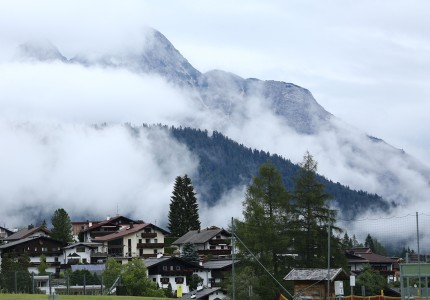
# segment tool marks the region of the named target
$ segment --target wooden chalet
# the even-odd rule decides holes
[[[284,281],[292,281],[294,286],[294,295],[305,299],[314,300],[327,299],[327,280],[329,277],[330,283],[330,299],[335,299],[335,288],[334,281],[340,281],[349,280],[349,276],[342,268],[334,269],[314,269],[293,269],[284,277]]]
[[[40,258],[43,254],[46,258],[46,262],[48,266],[47,272],[55,273],[59,273],[62,262],[63,248],[68,244],[54,239],[47,236],[39,236],[35,237],[29,237],[6,243],[0,246],[0,258],[2,259],[6,253],[23,254],[27,254],[30,259],[30,263],[29,272],[39,273],[37,268],[40,264]],[[0,261],[0,267],[1,265],[1,259]]]
[[[172,245],[177,246],[182,254],[183,245],[187,243],[190,243],[195,245],[200,256],[204,257],[211,256],[215,258],[219,258],[226,257],[231,255],[231,233],[230,233],[224,229],[213,226],[204,229],[198,230],[193,230],[188,232],[184,235],[172,243]]]

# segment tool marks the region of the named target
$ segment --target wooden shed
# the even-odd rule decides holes
[[[292,281],[294,286],[294,295],[296,299],[317,300],[323,300],[327,299],[327,280],[329,277],[330,283],[330,299],[335,299],[335,281],[342,281],[349,280],[349,276],[342,268],[334,269],[315,269],[293,269],[284,277],[284,281]]]

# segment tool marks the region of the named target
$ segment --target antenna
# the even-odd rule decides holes
[[[117,208],[116,215],[119,216],[118,209],[118,202],[117,204]]]

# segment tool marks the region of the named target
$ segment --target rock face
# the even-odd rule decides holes
[[[126,50],[122,53],[108,54],[90,58],[84,55],[77,56],[68,60],[52,44],[46,43],[38,44],[28,43],[20,46],[20,54],[22,58],[44,61],[55,61],[110,68],[122,68],[138,74],[156,74],[172,84],[179,87],[196,100],[196,105],[213,112],[212,116],[221,116],[224,120],[246,118],[250,117],[244,113],[247,107],[258,102],[262,109],[268,110],[299,134],[315,137],[325,133],[325,138],[313,142],[320,143],[320,149],[325,152],[322,156],[327,157],[326,170],[321,170],[323,174],[330,168],[345,174],[356,173],[356,178],[349,176],[349,182],[341,182],[358,189],[354,184],[359,180],[366,182],[370,178],[376,183],[369,192],[380,194],[390,202],[397,203],[406,203],[410,199],[422,197],[429,191],[430,171],[405,153],[377,139],[368,137],[364,134],[348,129],[348,125],[341,122],[319,105],[308,90],[293,84],[277,81],[264,81],[252,78],[244,79],[234,74],[218,70],[202,73],[193,67],[175,48],[166,37],[156,30],[149,30],[140,48],[136,50]],[[410,183],[410,177],[420,184],[419,190]]]

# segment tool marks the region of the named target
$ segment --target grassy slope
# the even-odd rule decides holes
[[[96,300],[156,300],[167,299],[165,298],[142,297],[120,296],[99,296],[85,295],[87,296],[81,295],[58,295],[57,300],[79,300],[83,299]],[[0,294],[0,300],[47,300],[49,296],[41,294]]]

